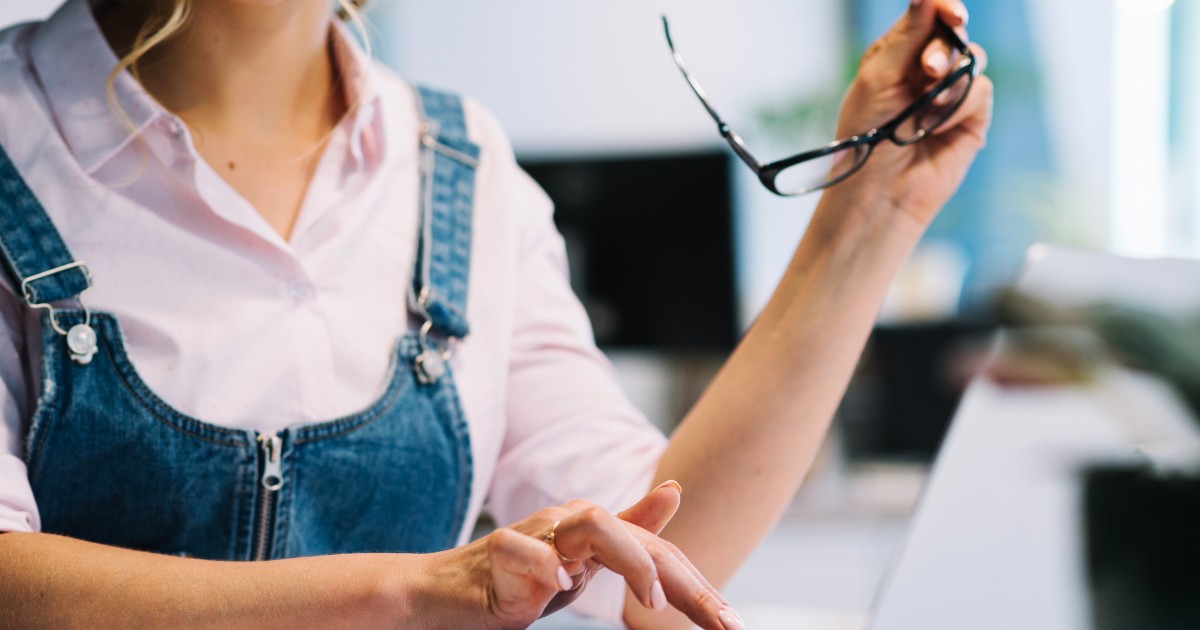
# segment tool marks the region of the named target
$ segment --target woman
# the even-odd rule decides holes
[[[0,619],[14,626],[375,626],[473,628],[523,627],[576,599],[581,610],[641,628],[739,629],[744,624],[716,591],[779,518],[821,441],[890,279],[982,147],[990,115],[991,84],[980,76],[960,109],[930,137],[908,148],[881,143],[859,173],[826,192],[775,294],[717,378],[667,443],[623,401],[564,277],[561,241],[551,226],[549,203],[515,165],[503,134],[480,107],[447,94],[412,88],[368,62],[332,18],[327,0],[70,0],[47,22],[7,30],[0,46],[0,248],[8,278],[0,292],[0,374],[5,450],[0,453]],[[955,0],[917,0],[869,52],[843,104],[838,137],[861,133],[891,118],[948,70],[950,52],[934,24],[965,28],[966,10]],[[504,528],[463,545],[485,500]]]

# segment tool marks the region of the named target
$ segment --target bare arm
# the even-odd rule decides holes
[[[934,135],[907,149],[881,143],[861,172],[826,192],[772,299],[719,374],[673,436],[658,468],[658,477],[678,479],[686,491],[680,511],[661,535],[679,546],[712,583],[722,585],[776,523],[809,468],[852,373],[892,278],[940,207],[956,189],[976,152],[982,147],[990,116],[991,83],[980,76],[960,111]],[[838,137],[861,133],[891,118],[926,87],[917,59],[941,43],[930,43],[935,10],[952,26],[966,24],[956,16],[956,0],[925,0],[916,4],[868,53],[843,106]],[[678,616],[627,605],[625,619],[634,628],[687,627]]]
[[[414,556],[374,554],[331,556],[254,563],[206,561],[120,549],[59,536],[37,533],[7,533],[0,535],[0,626],[27,628],[155,628],[162,627],[281,628],[382,627],[387,621],[409,617],[413,612],[397,594],[406,591],[402,582],[414,576]]]
[[[638,605],[660,610],[672,605],[705,630],[721,630],[729,607],[682,554],[655,535],[674,515],[679,504],[678,484],[665,483],[617,516],[581,499],[546,509],[464,546],[433,554],[350,554],[258,562],[207,561],[121,549],[44,533],[0,533],[0,628],[372,628],[505,630],[526,627],[543,615],[561,609],[583,592],[591,572],[605,568],[624,576]],[[545,539],[552,530],[557,539]]]

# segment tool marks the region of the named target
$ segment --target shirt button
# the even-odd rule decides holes
[[[171,133],[177,136],[182,136],[184,132],[184,126],[182,122],[176,118],[173,118],[169,120],[168,126]]]
[[[312,293],[312,288],[307,282],[301,281],[293,281],[288,284],[288,293],[297,302],[303,301],[309,298]]]

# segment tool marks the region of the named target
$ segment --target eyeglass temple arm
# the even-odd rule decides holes
[[[728,125],[721,117],[709,102],[703,89],[694,78],[687,69],[681,56],[675,49],[669,28],[667,17],[663,14],[662,20],[668,46],[674,62],[695,94],[711,117],[717,123],[719,132],[727,141],[736,154],[749,166],[757,172],[761,169],[761,164],[752,156],[742,140]]]
[[[972,54],[968,45],[953,28],[948,25],[939,17],[935,22],[941,33],[942,37],[950,44],[961,53],[966,54]]]

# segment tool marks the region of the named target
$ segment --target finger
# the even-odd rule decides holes
[[[562,592],[553,598],[543,611],[542,617],[550,615],[564,608],[574,602],[584,591],[594,572],[584,572],[575,578],[575,583],[569,591]]]
[[[974,44],[968,44],[969,47],[975,59],[975,68],[971,71],[976,76],[981,75],[986,70],[987,62],[987,54],[981,46]],[[933,103],[937,105],[945,105],[950,102],[953,98],[957,98],[953,90],[944,90],[936,96]],[[940,81],[932,78],[927,78],[921,88],[921,92],[924,93],[934,89]],[[967,61],[964,57],[960,57],[953,62],[956,70],[961,68]],[[965,80],[959,77],[958,81]]]
[[[937,20],[940,19],[952,28],[965,28],[967,17],[966,9],[959,0],[912,0],[908,9],[878,43],[878,55],[890,68],[907,68],[913,59],[918,57],[935,34]]]
[[[969,36],[966,28],[969,18],[969,14],[964,4],[959,0],[939,0],[936,12],[937,18],[940,22],[951,29],[960,42],[970,42]],[[948,46],[952,51],[950,55],[952,65],[954,64],[958,46]],[[935,31],[939,30],[935,25]],[[939,37],[935,38],[939,40],[943,38]]]
[[[546,508],[517,523],[511,524],[512,529],[540,540],[550,529],[554,523],[559,522],[574,513],[595,507],[593,502],[582,499],[574,499],[560,506]],[[603,568],[602,564],[590,558],[573,558],[562,562],[569,575],[576,576],[587,570],[594,570]],[[568,554],[564,554],[569,558],[573,557]]]
[[[503,593],[519,593],[528,588],[531,580],[551,594],[572,588],[572,580],[566,573],[552,549],[542,541],[508,528],[500,528],[489,536],[487,547],[497,591]]]
[[[889,30],[868,52],[868,57],[878,57],[888,69],[907,69],[913,59],[917,58],[933,34],[935,23],[936,3],[942,0],[913,0],[908,9]]]
[[[581,558],[579,559],[574,559],[570,562],[565,563],[569,573],[573,576],[589,571],[594,571],[605,568],[604,565],[594,558]],[[566,510],[564,517],[569,514],[593,508],[597,505],[590,501],[583,499],[575,499],[567,502],[560,507]]]
[[[692,622],[705,629],[728,630],[744,630],[745,625],[741,618],[717,590],[707,581],[678,548],[668,542],[657,538],[650,544],[650,551],[659,573],[668,602],[675,608],[685,614]]]
[[[561,521],[556,530],[558,551],[572,559],[592,559],[613,571],[623,576],[641,603],[648,607],[659,609],[667,602],[661,597],[662,590],[654,563],[644,546],[635,538],[630,529],[613,515],[595,505],[576,512]]]
[[[975,43],[969,43],[969,47],[976,58],[977,74],[981,74],[986,71],[988,63],[988,55],[985,49],[981,46]]]
[[[653,490],[631,507],[621,512],[616,516],[620,519],[638,526],[656,535],[662,531],[676,513],[680,504],[682,489],[678,482],[672,480],[663,483]]]
[[[959,35],[965,38],[965,28],[969,20],[969,13],[963,3],[959,0],[936,0],[936,16],[948,26],[955,28]]]
[[[933,131],[933,135],[940,136],[950,132],[960,132],[979,135],[981,142],[990,122],[992,108],[993,86],[989,78],[985,76],[978,76],[974,80],[966,99],[954,114]]]
[[[941,38],[933,38],[926,46],[921,56],[921,67],[927,78],[935,81],[945,76],[951,68],[953,51],[949,44]]]
[[[938,29],[935,25],[934,37],[928,41],[921,55],[921,65],[925,75],[936,80],[946,75],[954,66],[959,55],[957,44],[946,40],[945,36],[937,36]],[[935,13],[938,19],[952,30],[960,41],[965,42],[969,41],[966,29],[968,14],[964,5],[956,1],[939,1]]]

